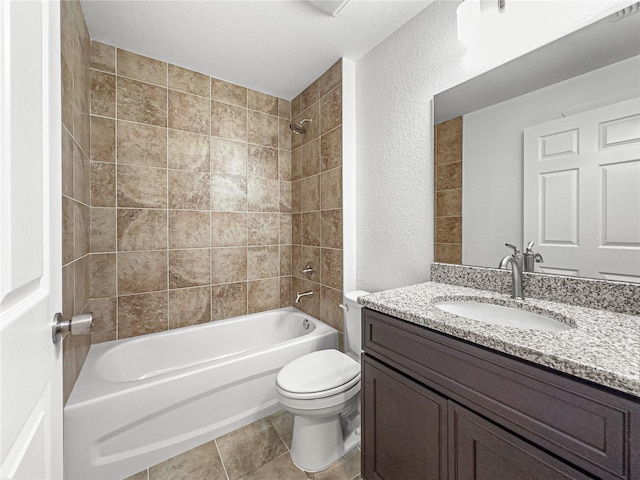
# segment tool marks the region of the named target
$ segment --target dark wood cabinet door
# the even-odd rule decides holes
[[[367,356],[363,355],[362,389],[363,405],[362,420],[363,478],[370,480],[443,480],[447,478],[447,465],[446,458],[447,400],[437,394]]]
[[[449,402],[448,420],[449,424],[449,471],[451,480],[573,480],[590,478],[542,451],[453,402]]]

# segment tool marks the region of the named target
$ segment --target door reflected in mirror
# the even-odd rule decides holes
[[[471,80],[437,95],[434,100],[435,146],[435,261],[497,267],[499,260],[510,253],[503,244],[514,243],[522,250],[532,240],[535,252],[544,256],[544,263],[536,263],[534,271],[640,283],[640,14],[614,22],[607,18]]]

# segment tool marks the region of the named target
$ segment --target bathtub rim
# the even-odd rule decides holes
[[[321,325],[316,321],[310,321],[311,328],[303,329],[300,321],[305,319],[318,320],[297,310],[288,308],[279,308],[236,317],[166,330],[102,343],[94,349],[94,373],[103,381],[117,383],[137,382],[205,364],[215,360],[221,360],[278,344],[311,334]],[[241,351],[219,351],[215,359],[207,358],[206,353],[189,359],[174,358],[177,362],[170,362],[176,353],[171,347],[180,341],[182,345],[192,345],[183,342],[183,338],[189,341],[195,341],[199,346],[194,348],[202,348],[203,344],[198,343],[199,331],[203,330],[203,335],[207,336],[214,327],[221,330],[222,337],[209,337],[204,345],[207,350],[219,347],[224,350],[225,346],[217,344],[217,340],[224,337],[223,331],[229,329],[235,334],[234,325],[240,323],[251,325],[255,330],[245,336],[260,339],[262,334],[267,333],[264,329],[267,321],[276,322],[278,327],[274,332],[278,336],[284,333],[285,337],[281,339],[274,339],[273,343],[266,343],[247,348],[244,344]],[[131,369],[140,373],[140,377],[117,378],[108,369],[114,360],[122,370],[127,368],[126,357],[132,354],[142,353],[148,349],[152,356],[157,351],[168,349],[168,358],[160,362],[167,367],[164,371],[158,370],[143,371],[139,365]],[[257,323],[252,321],[254,317],[258,318]],[[156,368],[161,365],[151,365]]]
[[[189,326],[91,345],[85,361],[69,398],[64,407],[64,411],[69,411],[92,402],[134,391],[151,387],[169,382],[176,378],[188,377],[202,373],[216,364],[221,365],[235,361],[240,355],[253,356],[263,352],[275,350],[290,342],[297,342],[311,341],[312,338],[331,335],[335,332],[339,333],[336,329],[316,318],[294,307],[290,306],[198,324]],[[295,313],[313,322],[315,326],[314,330],[304,335],[244,352],[182,368],[151,377],[129,382],[114,382],[105,380],[99,377],[95,371],[98,360],[109,350],[125,343],[136,343],[154,336],[174,336],[187,330],[195,331],[212,327],[216,325],[231,324],[250,320],[265,314],[277,311]]]

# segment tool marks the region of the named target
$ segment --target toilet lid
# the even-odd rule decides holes
[[[283,367],[278,374],[276,382],[281,389],[295,393],[311,393],[334,389],[350,382],[360,376],[360,364],[340,351],[331,349],[318,351],[307,354],[292,361]]]

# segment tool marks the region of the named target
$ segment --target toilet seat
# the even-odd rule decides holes
[[[278,401],[291,413],[298,415],[325,416],[329,413],[336,415],[343,411],[347,403],[360,394],[361,387],[361,383],[358,381],[346,390],[340,391],[329,396],[314,398],[296,398],[288,392],[283,391],[276,385],[276,390]]]
[[[347,391],[360,382],[360,364],[340,351],[331,349],[313,352],[298,358],[294,360],[281,369],[277,376],[276,385],[278,392],[282,395],[292,399],[315,399],[329,397]]]

